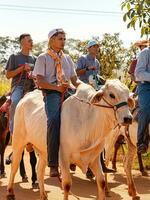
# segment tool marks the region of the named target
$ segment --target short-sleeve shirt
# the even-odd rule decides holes
[[[137,60],[137,63],[134,75],[135,75],[136,79],[136,81],[137,81],[141,82],[146,81],[150,82],[150,47],[146,47],[148,48],[145,48],[141,51]]]
[[[56,64],[53,58],[47,53],[42,53],[44,54],[39,55],[36,61],[33,73],[34,76],[40,75],[44,76],[46,81],[49,83],[57,83],[56,68]],[[71,77],[76,76],[75,66],[70,56],[65,54],[64,55],[61,62],[62,69],[65,77],[65,79],[69,81]]]
[[[85,74],[79,76],[80,80],[81,80],[86,83],[90,82],[89,81],[89,76],[93,74],[99,74],[100,72],[100,64],[98,60],[98,59],[92,57],[88,54],[86,55],[81,56],[77,62],[77,70],[86,69],[90,66],[95,66],[96,68],[96,70],[86,70]]]
[[[29,55],[24,55],[20,52],[16,54],[12,54],[9,58],[7,62],[6,67],[5,69],[9,71],[15,70],[16,69],[20,67],[26,63],[34,65],[35,63],[36,58],[33,56],[31,55],[27,56]],[[24,86],[24,85],[25,80],[27,85],[27,81],[30,81],[28,77],[27,76],[26,72],[22,72],[24,73],[21,73],[12,78],[11,86],[12,88],[17,85],[18,86]]]

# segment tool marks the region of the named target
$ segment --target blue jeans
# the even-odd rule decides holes
[[[45,95],[44,99],[45,105],[45,109],[47,117],[47,143],[48,161],[48,166],[51,167],[57,167],[58,165],[59,143],[60,145],[60,122],[61,104],[61,93],[60,93],[56,91],[51,91],[51,93]]]
[[[138,142],[137,145],[144,144],[148,145],[147,142],[148,142],[145,135],[146,128],[147,128],[150,121],[150,83],[140,83],[138,86],[138,101],[139,105],[138,122],[138,129],[137,138]]]
[[[18,103],[23,96],[24,91],[22,86],[16,86],[13,91],[11,95],[11,104],[9,112],[9,127],[10,133],[13,133],[14,119],[15,110]]]

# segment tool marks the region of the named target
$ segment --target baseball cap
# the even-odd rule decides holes
[[[98,42],[99,41],[94,40],[90,40],[87,45],[87,48],[89,48],[95,45],[101,46],[100,45]]]
[[[64,32],[65,33],[63,29],[62,28],[59,28],[51,30],[48,34],[48,39],[49,39],[55,34],[60,32]]]

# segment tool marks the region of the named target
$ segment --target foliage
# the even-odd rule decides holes
[[[101,75],[105,77],[105,78],[109,78],[114,77],[112,78],[119,76],[118,72],[124,67],[125,63],[125,48],[122,47],[122,42],[119,38],[119,34],[117,33],[116,33],[112,35],[105,33],[107,34],[104,34],[102,41],[101,40],[102,45],[100,49],[100,52],[98,56],[99,59],[101,64]]]
[[[98,60],[100,61],[101,65],[101,75],[105,78],[116,78],[120,76],[124,76],[124,74],[127,74],[127,69],[131,60],[136,52],[136,50],[132,44],[131,48],[129,50],[124,48],[122,42],[119,38],[119,33],[114,33],[116,34],[104,34],[102,40],[97,42],[102,44],[100,51],[98,55]],[[8,37],[0,37],[0,54],[1,58],[0,60],[0,64],[4,66],[10,54],[15,53],[19,51],[19,45],[18,40],[17,38],[13,39],[12,39]],[[70,55],[74,61],[76,63],[78,59],[82,54],[86,54],[87,52],[87,44],[89,40],[86,40],[82,41],[78,39],[71,39],[73,38],[66,40],[65,52],[70,54]],[[33,54],[37,56],[43,52],[47,49],[47,41],[43,41],[36,44],[34,44],[33,53]]]
[[[0,64],[4,65],[6,62],[9,56],[14,53],[18,51],[19,49],[19,47],[18,38],[12,39],[11,38],[7,36],[8,37],[0,37]]]
[[[141,36],[150,34],[150,0],[124,0],[122,4],[122,9],[125,9],[126,11],[126,12],[123,17],[123,19],[125,22],[128,21],[127,28],[133,27],[135,29],[137,23],[141,30]]]

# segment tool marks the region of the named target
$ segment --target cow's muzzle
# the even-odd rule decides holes
[[[125,125],[132,124],[132,116],[128,117],[124,117],[124,121],[123,124]]]

